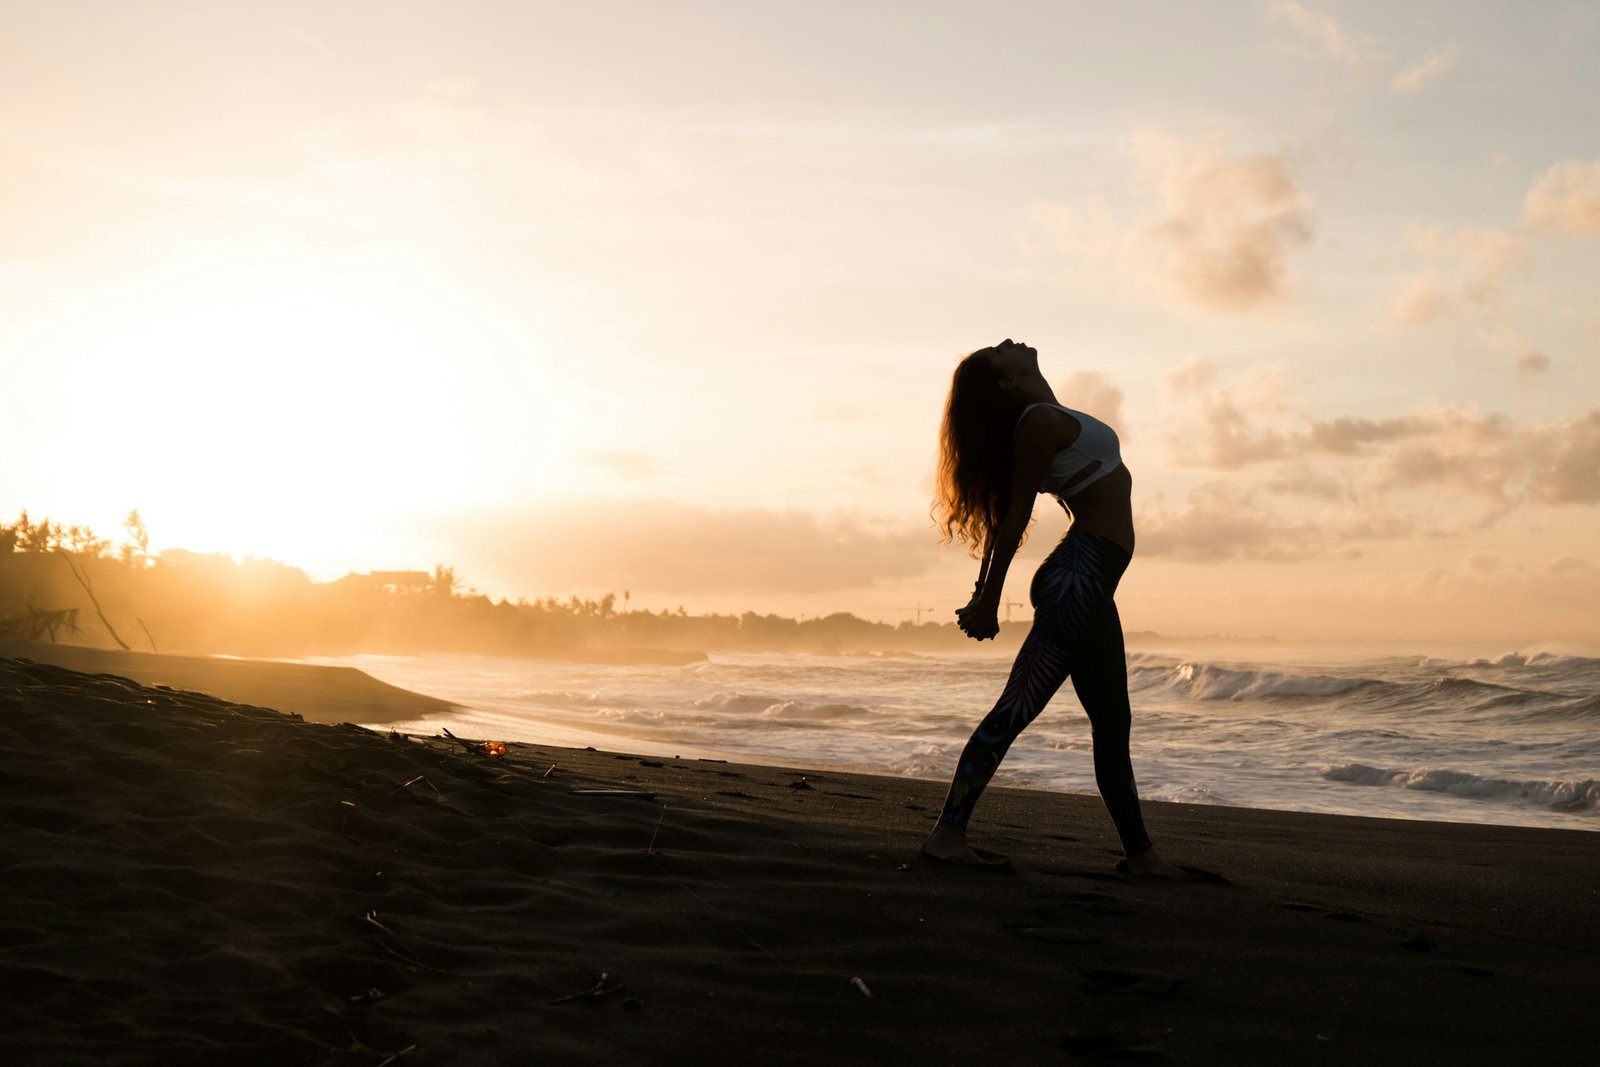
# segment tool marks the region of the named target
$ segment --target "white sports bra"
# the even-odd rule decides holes
[[[1040,491],[1060,495],[1070,486],[1072,492],[1077,493],[1117,469],[1121,464],[1119,438],[1110,426],[1093,417],[1060,404],[1042,403],[1030,405],[1023,410],[1018,421],[1035,407],[1050,406],[1066,413],[1078,421],[1081,428],[1078,436],[1070,446],[1055,453],[1048,466],[1040,485]],[[1097,467],[1085,477],[1084,472],[1098,463]]]

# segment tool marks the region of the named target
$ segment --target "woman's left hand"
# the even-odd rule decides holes
[[[986,603],[982,598],[975,597],[966,607],[957,610],[958,626],[966,635],[975,640],[993,639],[998,633],[999,629],[997,606]]]

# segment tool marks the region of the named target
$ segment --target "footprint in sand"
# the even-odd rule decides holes
[[[1153,1059],[1163,1057],[1163,1052],[1156,1046],[1140,1042],[1133,1037],[1111,1033],[1097,1034],[1077,1034],[1064,1037],[1061,1042],[1062,1049],[1072,1058],[1092,1058],[1096,1060],[1129,1059]]]
[[[1364,921],[1364,917],[1357,913],[1346,911],[1328,910],[1321,906],[1302,902],[1283,902],[1278,905],[1283,909],[1301,912],[1319,914],[1331,921],[1350,923]]]
[[[1138,909],[1129,906],[1119,898],[1108,894],[1086,890],[1063,892],[1032,892],[1027,894],[1029,899],[1064,905],[1077,912],[1103,917],[1118,917],[1138,914]]]
[[[1168,998],[1181,984],[1183,980],[1174,975],[1157,972],[1137,971],[1119,968],[1096,968],[1080,971],[1087,980],[1082,990],[1086,995],[1117,995],[1131,993],[1157,998]]]
[[[1007,934],[1020,940],[1072,945],[1096,944],[1102,942],[1103,938],[1086,934],[1076,930],[1055,927],[1018,924],[1008,924],[1001,927]]]

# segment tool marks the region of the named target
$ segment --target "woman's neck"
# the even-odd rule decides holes
[[[1014,395],[1025,405],[1044,403],[1059,404],[1048,382],[1041,376],[1034,379],[1017,383],[1014,389]]]

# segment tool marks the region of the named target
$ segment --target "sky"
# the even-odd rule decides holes
[[[1600,8],[1588,3],[1156,3],[712,2],[0,2],[0,517],[27,510],[112,535],[139,508],[153,546],[282,559],[326,580],[353,570],[454,568],[467,586],[501,598],[628,593],[631,607],[944,619],[968,597],[977,564],[938,540],[929,513],[938,414],[957,359],[1007,336],[1034,344],[1061,401],[1112,422],[1133,475],[1138,552],[1118,595],[1126,627],[1172,633],[1553,647],[1600,641]],[[1027,570],[1065,530],[1060,510],[1044,496],[1007,599],[1025,602]]]

